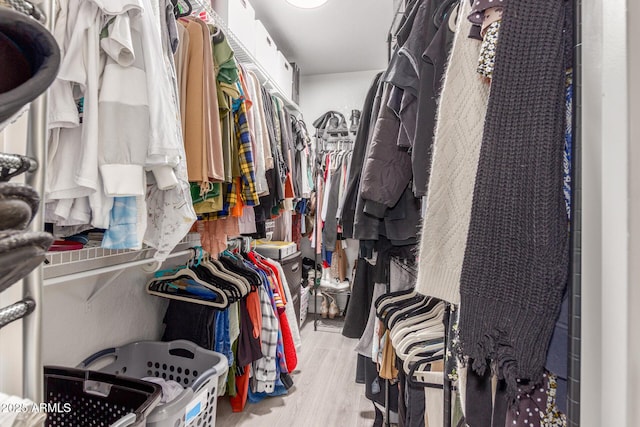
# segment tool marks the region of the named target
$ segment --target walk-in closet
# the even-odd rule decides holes
[[[640,72],[640,4],[632,1],[521,0],[0,0],[0,427],[264,427],[632,427],[640,415],[640,335],[636,330],[640,300],[640,148],[640,85],[634,77]]]

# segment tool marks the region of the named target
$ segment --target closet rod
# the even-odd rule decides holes
[[[44,286],[50,286],[62,283],[86,278],[101,274],[117,271],[132,267],[147,265],[151,267],[147,271],[156,271],[157,262],[152,259],[146,258],[119,264],[103,267],[60,276],[44,280]],[[186,250],[175,252],[168,255],[167,259],[190,255],[193,255],[193,250]]]
[[[23,299],[32,299],[35,303],[35,310],[23,320],[23,396],[35,402],[44,402],[42,351],[42,310],[43,268],[42,264],[23,279]],[[37,160],[39,166],[35,171],[31,171],[26,174],[26,184],[31,186],[41,195],[45,195],[45,183],[47,159],[46,147],[48,126],[47,125],[47,93],[46,91],[38,98],[32,102],[29,113],[27,148],[26,152],[27,156]],[[54,20],[54,0],[45,0],[42,4],[46,21],[45,27],[52,32]],[[44,231],[44,219],[43,204],[40,204],[29,227],[31,231]]]

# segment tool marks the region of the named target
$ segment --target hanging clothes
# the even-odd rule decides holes
[[[186,90],[182,95],[186,101],[186,105],[182,112],[185,124],[185,147],[189,177],[190,182],[208,182],[206,162],[206,149],[204,120],[205,110],[205,98],[207,94],[204,89],[205,79],[205,64],[209,62],[205,55],[205,47],[204,30],[200,20],[194,19],[179,22],[186,28],[189,39],[188,54],[184,62],[188,65],[187,74],[182,76],[186,82]]]
[[[458,305],[460,299],[460,278],[465,251],[477,167],[482,139],[482,131],[489,94],[489,86],[477,78],[474,69],[479,51],[479,43],[467,37],[471,24],[467,19],[459,19],[448,68],[452,71],[446,74],[440,104],[434,142],[434,153],[429,186],[435,190],[427,194],[427,208],[422,227],[417,286],[417,291]],[[462,16],[471,9],[468,3],[463,1]],[[451,120],[450,117],[464,117],[464,120]]]
[[[341,216],[341,221],[343,228],[343,235],[348,238],[354,238],[354,226],[356,210],[356,201],[358,197],[361,173],[368,145],[371,125],[377,116],[377,112],[374,108],[374,103],[378,90],[380,77],[382,73],[378,73],[374,79],[365,100],[360,123],[353,146],[352,162],[348,174],[349,178],[347,184],[345,199]]]
[[[144,240],[146,244],[158,250],[154,257],[158,262],[164,260],[189,231],[196,220],[196,215],[192,206],[186,160],[186,155],[183,143],[178,145],[178,154],[179,160],[174,170],[178,185],[166,189],[166,181],[162,184],[155,185],[151,181],[147,187],[147,216],[146,229]],[[176,138],[180,139],[182,130],[178,122],[180,99],[178,89],[178,82],[172,47],[175,43],[168,28],[177,27],[171,2],[167,0],[165,8],[161,7],[159,16],[164,43],[164,63],[172,83],[172,94],[175,120],[178,125],[176,129]],[[142,214],[143,210],[139,206],[138,211],[139,218]],[[137,198],[138,203],[141,198]]]
[[[198,304],[198,298],[192,303],[172,300],[165,316],[166,329],[163,340],[190,339],[225,355],[229,363],[228,384],[227,393],[230,397],[234,411],[242,411],[250,393],[254,401],[283,393],[282,385],[285,377],[287,385],[291,380],[288,376],[296,367],[301,344],[299,331],[287,282],[281,265],[274,260],[263,258],[255,252],[233,253],[225,250],[219,255],[219,260],[208,267],[195,267],[199,277],[204,280],[216,279],[210,284],[228,293],[229,302],[226,306],[214,308]],[[210,267],[219,272],[213,276],[199,274]],[[163,281],[161,276],[153,280]],[[207,293],[196,296],[201,299]]]
[[[61,4],[55,31],[64,54],[59,75],[52,89],[53,96],[49,111],[50,119],[49,168],[46,198],[46,221],[53,222],[62,235],[66,235],[65,227],[73,227],[71,232],[95,227],[109,230],[109,237],[104,243],[105,247],[139,249],[144,242],[158,249],[155,258],[162,261],[184,236],[195,219],[187,184],[180,170],[185,167],[181,126],[178,111],[177,83],[168,30],[172,21],[166,17],[166,4],[153,4],[148,0],[133,0],[128,3],[110,2],[66,2]],[[168,211],[166,220],[157,214],[159,209]],[[65,167],[72,162],[74,168]]]
[[[517,379],[526,379],[537,382],[541,379],[553,327],[559,311],[568,273],[569,239],[568,222],[562,188],[562,166],[565,112],[565,91],[564,32],[565,4],[551,2],[532,8],[520,2],[509,2],[505,8],[480,156],[469,232],[461,279],[461,312],[460,325],[463,348],[475,361],[474,369],[483,373],[486,359],[494,359],[500,375],[506,379],[511,397],[516,395]],[[534,19],[542,5],[546,12]],[[516,99],[521,96],[527,99],[526,106]],[[531,47],[524,52],[516,46]],[[509,121],[508,133],[502,125]],[[541,37],[546,41],[542,50]]]
[[[383,218],[386,210],[394,207],[411,179],[411,159],[407,152],[397,149],[396,143],[400,128],[400,122],[388,105],[393,89],[391,85],[383,84],[379,115],[373,133],[362,174],[360,192],[364,201],[363,212],[378,218]]]

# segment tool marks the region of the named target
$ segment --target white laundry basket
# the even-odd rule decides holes
[[[218,391],[224,389],[228,367],[228,361],[222,354],[204,349],[189,341],[178,340],[170,342],[145,341],[132,343],[118,348],[110,348],[94,354],[81,363],[80,367],[85,368],[106,357],[114,357],[115,361],[97,370],[102,372],[136,378],[157,377],[178,382],[185,387],[182,393],[172,401],[156,407],[146,418],[147,426],[154,427],[182,427],[186,426],[203,427],[215,427]]]

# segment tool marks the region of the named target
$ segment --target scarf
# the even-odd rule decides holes
[[[461,297],[460,330],[464,354],[474,359],[473,369],[481,375],[486,370],[486,360],[491,359],[500,378],[506,379],[511,397],[517,394],[517,379],[527,379],[537,382],[542,378],[548,346],[559,310],[568,272],[569,241],[568,222],[562,190],[562,173],[564,113],[564,58],[565,38],[562,33],[566,7],[563,0],[542,0],[534,2],[509,2],[505,8],[496,54],[496,59],[475,185],[470,225],[460,284]]]

